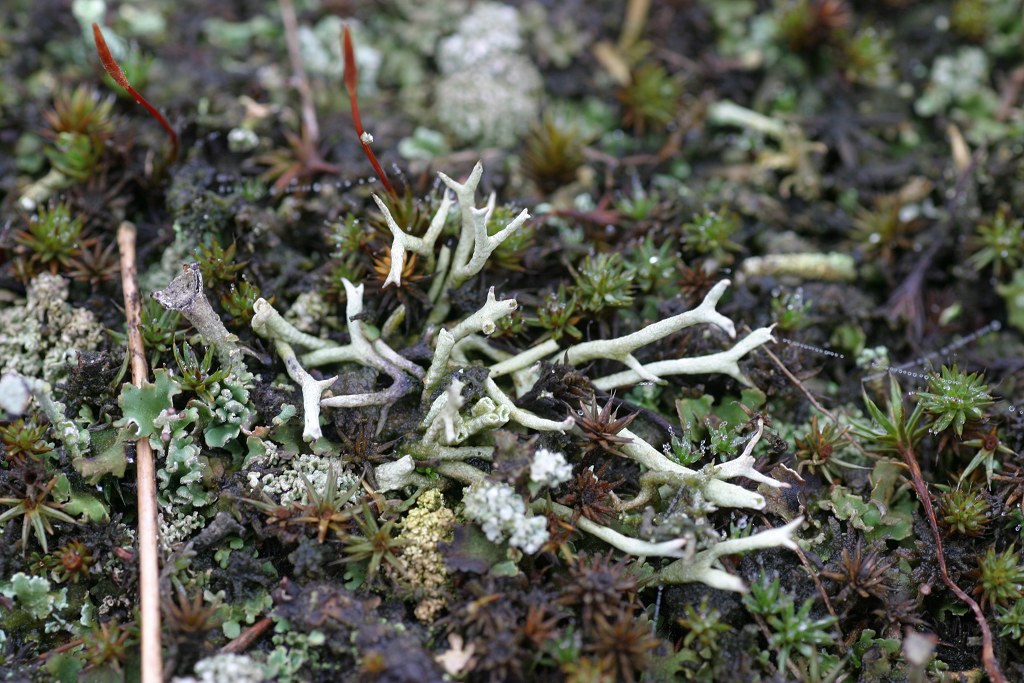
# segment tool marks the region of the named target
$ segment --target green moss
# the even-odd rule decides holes
[[[1024,268],[1014,271],[1011,281],[996,286],[996,290],[1003,299],[1007,310],[1007,318],[1010,324],[1024,332]]]
[[[968,486],[964,488],[958,488],[943,492],[939,498],[940,519],[950,531],[958,534],[971,536],[983,533],[991,521],[990,516],[991,506],[990,502],[972,487]]]
[[[977,581],[975,592],[983,596],[984,601],[997,605],[1011,604],[1024,596],[1024,570],[1019,553],[1012,546],[998,553],[993,546],[987,549],[984,557],[979,559],[976,573]]]
[[[767,641],[771,649],[762,655],[774,654],[775,662],[779,670],[784,670],[789,659],[809,658],[826,647],[835,645],[836,640],[832,628],[838,619],[830,616],[816,618],[810,614],[814,606],[814,599],[806,599],[798,609],[793,598],[781,590],[778,577],[770,582],[763,574],[761,579],[751,585],[751,592],[743,599],[748,611],[763,617],[771,633]]]
[[[731,253],[740,250],[740,246],[731,240],[740,227],[739,214],[724,208],[719,210],[707,210],[695,216],[682,226],[682,244],[685,252],[702,256],[709,255],[721,262],[729,264],[732,260]]]
[[[980,373],[969,373],[959,370],[955,364],[952,368],[943,366],[940,373],[929,376],[929,391],[918,393],[919,404],[933,417],[931,429],[937,433],[952,427],[957,436],[961,436],[966,422],[981,419],[984,409],[993,402]]]
[[[620,252],[607,252],[594,255],[588,255],[575,273],[576,291],[575,296],[582,310],[591,313],[598,313],[610,308],[618,308],[629,306],[633,301],[633,290],[634,272],[629,268]]]

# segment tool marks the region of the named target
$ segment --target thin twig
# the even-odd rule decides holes
[[[297,23],[296,14],[292,0],[279,0],[287,48],[294,73],[294,84],[300,96],[304,137],[311,149],[316,149],[319,141],[319,128],[312,91],[305,72],[297,34]]]
[[[157,508],[154,459],[148,437],[136,441],[138,530],[141,655],[141,680],[145,683],[163,683],[158,548]],[[139,328],[141,321],[141,300],[137,282],[136,247],[136,229],[132,223],[125,221],[118,227],[117,238],[120,254],[121,275],[128,332],[128,348],[133,384],[138,387],[146,380],[148,373],[144,346]]]
[[[829,418],[833,423],[838,424],[838,420],[832,413],[822,406],[814,396],[799,379],[795,377],[774,353],[773,353],[765,346],[761,346],[760,350],[767,354],[785,376],[800,390],[816,409]]]
[[[84,639],[80,637],[40,654],[36,658],[37,661],[46,661],[49,657],[66,652],[80,646],[84,643]]]
[[[1012,112],[1024,86],[1024,65],[1015,68],[1011,73],[1008,79],[1002,84],[1000,104],[995,117],[996,121],[1003,121],[1007,120]]]
[[[816,409],[831,420],[836,426],[840,426],[840,422],[836,416],[821,405],[814,396],[798,378],[790,372],[777,356],[769,350],[766,346],[762,346],[759,350],[767,354],[785,376],[800,390]],[[872,457],[854,437],[850,434],[849,430],[843,430],[842,435],[849,444],[870,460]]]
[[[245,651],[249,647],[270,627],[273,622],[272,618],[268,617],[264,617],[249,627],[236,638],[224,646],[219,650],[219,654],[239,654]]]
[[[833,626],[839,634],[841,640],[845,638],[838,622],[838,616],[824,587],[820,580],[818,573],[811,565],[802,549],[798,543],[794,550],[815,586],[827,610],[831,616],[837,619],[837,623]],[[762,514],[762,520],[766,525],[770,525],[766,516]]]

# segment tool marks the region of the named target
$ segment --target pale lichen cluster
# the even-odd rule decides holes
[[[196,663],[194,667],[195,676],[189,677],[176,677],[172,679],[173,683],[220,683],[224,681],[231,681],[235,683],[261,683],[266,680],[264,667],[247,655],[243,655],[227,653],[214,655],[203,659]]]
[[[450,540],[456,520],[454,512],[444,504],[444,498],[440,491],[434,489],[423,493],[403,520],[398,538],[404,545],[400,557],[404,570],[399,570],[389,567],[389,576],[418,602],[414,610],[416,618],[425,623],[432,622],[445,606],[445,592],[448,574],[443,556],[437,544]]]
[[[334,475],[337,490],[341,491],[350,488],[356,481],[356,477],[340,467],[332,467],[336,459],[305,452],[293,458],[285,458],[274,443],[268,440],[262,440],[259,449],[266,449],[262,453],[258,452],[248,458],[244,466],[248,471],[246,477],[248,484],[252,490],[262,492],[284,507],[294,502],[306,502],[307,493],[303,479],[308,483],[314,492],[321,495],[326,491],[329,476]]]
[[[528,509],[525,501],[510,485],[499,482],[484,482],[469,486],[463,495],[464,512],[466,517],[479,524],[486,537],[492,542],[498,544],[506,542],[512,547],[521,549],[524,553],[535,554],[549,538],[546,517],[528,514]]]
[[[73,363],[78,353],[98,349],[104,338],[104,328],[87,309],[74,307],[68,303],[69,283],[62,277],[43,272],[28,284],[25,301],[0,310],[0,372],[15,372],[54,384],[66,375],[69,363]]]
[[[518,138],[536,119],[540,108],[538,94],[542,89],[543,81],[539,70],[524,53],[518,9],[491,2],[479,2],[459,20],[455,33],[441,40],[436,58],[441,74],[435,93],[435,113],[438,121],[459,142],[508,147],[515,145]]]
[[[511,423],[530,432],[565,432],[576,429],[574,417],[552,421],[517,406],[514,399],[533,388],[541,361],[550,360],[578,367],[600,359],[620,362],[626,369],[591,380],[596,389],[609,390],[642,382],[663,383],[671,375],[720,373],[749,384],[738,364],[743,357],[771,339],[771,328],[755,329],[726,350],[695,357],[640,362],[635,352],[693,325],[710,324],[735,339],[735,324],[716,309],[730,282],[726,279],[714,286],[697,307],[616,338],[584,341],[562,349],[553,339],[515,354],[491,345],[487,339],[519,305],[515,298],[498,299],[492,287],[478,311],[453,322],[449,320],[449,293],[480,273],[497,247],[522,227],[530,216],[525,210],[496,232],[490,228],[495,198],[479,209],[473,200],[483,171],[479,163],[463,183],[439,174],[446,188],[433,220],[421,237],[396,222],[384,201],[375,198],[392,233],[391,268],[384,286],[399,286],[407,254],[420,255],[434,276],[428,296],[433,303],[426,332],[434,354],[426,369],[400,355],[389,343],[388,331],[398,326],[385,323],[381,336],[372,336],[362,319],[364,287],[345,280],[348,343],[343,344],[300,331],[263,298],[254,303],[253,331],[270,341],[302,395],[304,440],[322,457],[335,450],[322,437],[321,410],[380,405],[382,426],[392,405],[419,388],[423,415],[420,440],[407,443],[393,461],[378,465],[375,478],[381,491],[432,487],[430,480],[417,471],[417,461],[430,460],[436,472],[463,485],[464,517],[478,523],[492,543],[507,543],[525,553],[536,553],[548,539],[546,514],[570,521],[573,510],[543,498],[527,501],[508,484],[492,480],[471,461],[492,459],[494,447],[485,435]],[[642,466],[641,490],[636,499],[616,502],[622,511],[645,505],[663,488],[694,487],[709,507],[764,509],[764,496],[731,481],[741,477],[775,488],[784,484],[755,470],[753,451],[761,436],[762,424],[739,457],[695,471],[682,465],[629,429],[620,430],[621,454]],[[720,555],[758,548],[792,544],[791,535],[799,520],[781,529],[695,548],[687,538],[653,542],[628,536],[583,517],[574,521],[578,528],[629,554],[680,558],[661,574],[665,581],[703,581],[720,588],[741,589],[743,584],[717,567]],[[335,376],[317,379],[308,370],[356,362],[390,379],[388,387],[367,393],[334,394]],[[568,478],[567,463],[558,463],[548,449],[536,449],[533,456],[539,475],[559,484]],[[482,357],[488,370],[473,400],[468,402],[465,371]],[[462,223],[454,249],[438,243],[457,200]],[[271,483],[250,473],[250,485],[266,489]],[[404,310],[398,309],[391,318],[402,318]],[[212,332],[223,340],[220,328]],[[186,269],[183,279],[196,271]]]

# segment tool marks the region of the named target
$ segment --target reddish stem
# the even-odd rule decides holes
[[[163,127],[170,139],[172,148],[170,158],[171,163],[178,157],[179,143],[177,133],[163,115],[155,108],[137,91],[129,83],[123,71],[112,55],[97,23],[93,23],[93,33],[98,55],[105,70],[116,83],[130,94],[138,104],[142,105],[153,118]]]
[[[928,488],[925,482],[913,448],[907,445],[900,445],[899,451],[909,471],[912,485],[924,509],[925,515],[931,529],[935,545],[936,557],[942,581],[972,612],[982,632],[982,664],[990,680],[994,683],[1005,683],[1006,679],[999,669],[995,658],[992,632],[982,610],[974,600],[950,578],[947,569],[940,531]]]
[[[397,193],[388,178],[366,140],[366,132],[362,125],[358,107],[358,97],[357,93],[358,79],[358,74],[351,34],[349,28],[346,24],[343,28],[344,80],[350,103],[355,128],[365,154],[373,167],[376,174],[391,197],[397,199]]]

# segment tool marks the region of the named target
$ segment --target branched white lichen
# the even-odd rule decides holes
[[[495,378],[520,371],[529,367],[558,350],[558,343],[550,338],[537,346],[505,359],[491,366],[491,377]]]
[[[460,237],[454,252],[443,246],[438,257],[434,261],[434,246],[447,218],[452,202],[447,189],[424,237],[411,236],[397,224],[384,202],[374,197],[393,236],[390,271],[383,285],[399,284],[407,251],[422,255],[434,266],[434,279],[427,297],[435,304],[429,319],[430,324],[442,323],[450,307],[444,295],[449,291],[457,288],[480,272],[495,249],[522,226],[530,216],[526,209],[494,235],[489,235],[488,224],[494,209],[495,198],[492,194],[486,206],[480,209],[475,207],[475,193],[483,171],[482,164],[478,163],[464,183],[460,183],[440,172],[439,177],[456,196],[460,204],[461,220]]]
[[[318,429],[319,411],[307,402],[311,397],[324,388],[309,376],[304,368],[344,362],[354,362],[384,372],[393,380],[387,389],[377,392],[337,396],[320,399],[319,406],[338,407],[353,407],[375,405],[390,405],[408,393],[413,384],[412,377],[422,376],[422,370],[392,350],[380,339],[371,342],[367,336],[360,318],[363,308],[363,285],[355,286],[346,279],[343,283],[346,289],[346,316],[350,342],[342,345],[301,332],[288,322],[264,299],[258,299],[254,304],[254,314],[251,324],[256,334],[286,345],[277,347],[278,351],[288,355],[292,344],[314,349],[296,360],[292,352],[292,361],[285,360],[289,375],[302,386],[306,416],[306,428],[303,435],[308,440]]]
[[[299,331],[289,323],[264,299],[260,298],[253,304],[254,314],[251,323],[253,330],[259,335],[272,340],[276,350],[284,362],[286,371],[291,379],[299,384],[303,400],[304,419],[303,438],[307,443],[323,437],[319,419],[320,411],[320,401],[323,393],[337,380],[337,375],[329,380],[316,380],[302,367],[292,348],[291,343],[319,344],[322,340]]]
[[[482,471],[464,462],[441,462],[437,468],[439,473],[468,485],[467,491],[490,490],[493,485],[501,488],[488,496],[477,493],[471,513],[467,510],[467,516],[482,524],[488,519],[492,520],[489,526],[496,538],[500,538],[505,523],[494,521],[496,516],[500,518],[517,519],[519,509],[525,510],[525,502],[506,484],[496,484],[489,482]],[[600,539],[625,553],[643,557],[683,557],[687,539],[678,539],[662,542],[649,542],[627,536],[581,516],[575,523],[577,528]],[[531,510],[536,513],[543,513],[549,510],[563,521],[571,521],[575,516],[571,508],[543,499],[531,503]],[[474,517],[478,512],[481,517]]]
[[[786,525],[755,534],[747,537],[722,541],[705,550],[697,553],[691,558],[678,560],[660,570],[655,576],[664,583],[679,583],[700,582],[717,589],[744,593],[747,589],[742,579],[714,566],[721,556],[742,553],[752,550],[776,547],[798,548],[792,536],[795,531],[803,522],[803,517],[798,517]]]
[[[647,442],[627,429],[618,431],[618,436],[630,439],[628,443],[619,444],[619,448],[626,456],[653,471],[678,475],[678,483],[682,485],[702,479],[700,473],[685,467],[670,459]],[[749,508],[759,510],[764,508],[765,502],[763,496],[740,486],[723,481],[712,472],[712,476],[708,478],[704,488],[704,495],[711,503],[723,507]],[[786,487],[784,483],[772,479],[766,482],[779,487]]]
[[[489,378],[485,382],[485,391],[497,404],[508,410],[509,419],[529,429],[540,431],[554,431],[563,432],[572,428],[576,422],[571,416],[562,421],[555,421],[543,418],[523,409],[518,408],[493,380]]]
[[[279,340],[294,346],[299,346],[310,349],[322,349],[337,346],[329,340],[323,339],[301,331],[289,322],[265,299],[259,298],[253,304],[253,316],[250,324],[254,332],[264,338]]]
[[[423,256],[434,265],[434,282],[430,291],[430,298],[436,304],[431,316],[431,322],[440,322],[449,309],[447,303],[439,300],[442,293],[457,288],[480,272],[495,249],[522,226],[529,217],[528,211],[524,210],[506,226],[493,235],[489,235],[488,224],[494,209],[495,198],[493,194],[484,208],[475,208],[475,193],[483,171],[482,164],[478,163],[464,183],[459,183],[443,173],[438,176],[458,198],[461,214],[461,228],[459,241],[453,254],[442,248],[440,259],[435,260],[435,244],[445,224],[452,205],[452,198],[448,191],[444,192],[441,203],[424,235],[419,237],[408,234],[394,219],[386,204],[378,196],[374,198],[393,236],[390,257],[391,261],[389,273],[383,286],[400,285],[407,251]]]
[[[414,449],[418,457],[449,461],[471,458],[490,460],[493,452],[493,446],[457,446],[479,431],[497,429],[509,420],[509,411],[489,398],[482,398],[473,405],[466,418],[459,413],[465,402],[461,395],[464,385],[458,377],[454,377],[446,390],[438,395],[419,426],[424,430],[424,437]]]
[[[661,378],[668,376],[684,374],[725,374],[746,385],[751,385],[739,368],[738,361],[749,352],[773,339],[771,335],[774,326],[756,329],[728,350],[696,357],[664,360],[645,364],[636,369],[632,369],[596,379],[592,383],[596,388],[606,391],[619,387],[635,384],[646,380],[650,377]]]
[[[771,340],[771,327],[755,330],[728,350],[692,358],[671,359],[642,364],[633,356],[633,351],[660,340],[684,328],[703,323],[712,324],[723,330],[731,337],[735,337],[735,327],[731,320],[716,311],[716,306],[730,284],[728,279],[716,284],[696,308],[649,325],[633,333],[612,339],[588,341],[568,347],[562,356],[555,354],[551,360],[562,360],[574,365],[600,359],[612,359],[623,363],[631,369],[593,380],[594,387],[605,391],[645,381],[662,383],[664,377],[681,374],[726,374],[749,386],[749,382],[739,369],[738,361],[750,351]],[[526,358],[506,361],[499,367],[502,373],[520,370]]]
[[[443,435],[443,442],[448,445],[456,443],[459,439],[459,431],[462,421],[459,411],[464,404],[461,394],[464,384],[459,378],[454,377],[446,390],[437,397],[421,424],[421,428],[425,430],[422,443],[427,445],[439,442]]]
[[[489,236],[487,226],[495,205],[495,195],[492,193],[485,208],[476,208],[474,204],[476,190],[483,172],[482,164],[478,162],[465,183],[459,183],[443,173],[439,173],[439,177],[456,195],[459,201],[461,214],[461,229],[459,241],[455,250],[445,284],[445,289],[455,289],[481,271],[492,252],[506,239],[522,226],[529,217],[528,211],[524,209],[517,217],[493,236]]]
[[[469,419],[464,420],[460,441],[464,441],[473,435],[484,430],[494,430],[502,426],[510,420],[510,412],[506,406],[499,406],[490,397],[485,397],[477,401],[471,409]]]
[[[450,356],[450,361],[457,364],[466,365],[471,363],[469,354],[474,352],[486,357],[494,362],[499,362],[507,359],[510,355],[505,351],[489,344],[484,336],[477,334],[471,334],[456,342],[453,347]]]
[[[613,547],[625,553],[640,557],[673,557],[680,558],[684,556],[684,549],[687,543],[687,539],[677,539],[661,542],[649,542],[622,534],[608,527],[583,517],[579,517],[576,524],[579,529],[607,543]],[[534,503],[534,510],[538,511],[548,506],[562,521],[570,521],[574,515],[571,508],[555,503],[540,500]]]
[[[511,314],[518,307],[515,299],[496,300],[493,286],[489,291],[484,305],[476,312],[458,324],[450,331],[443,329],[438,333],[434,356],[424,381],[424,399],[447,371],[451,352],[457,342],[475,332],[481,332],[489,336],[496,328],[496,321]]]
[[[408,374],[379,353],[373,343],[368,340],[360,318],[363,308],[363,284],[355,286],[346,279],[342,279],[346,292],[346,316],[350,341],[347,347],[357,357],[359,363],[385,373],[392,379],[392,384],[387,389],[377,392],[330,397],[321,400],[321,406],[338,407],[354,407],[372,405],[391,405],[409,392],[412,387],[412,382]],[[334,349],[329,348],[303,355],[303,362],[312,366],[339,361],[330,354]],[[346,350],[343,356],[351,352]]]
[[[739,477],[745,477],[773,487],[788,487],[788,485],[767,476],[756,470],[754,466],[755,461],[752,454],[755,447],[763,435],[764,423],[762,417],[757,417],[757,429],[740,455],[734,459],[721,464],[711,466],[711,473],[716,479],[727,480]]]
[[[649,325],[636,332],[612,339],[588,341],[570,347],[564,351],[565,362],[575,365],[598,359],[611,359],[624,363],[634,371],[640,379],[633,381],[662,381],[659,376],[647,370],[632,354],[635,350],[664,338],[680,330],[697,324],[706,323],[715,325],[727,333],[731,338],[735,337],[735,328],[731,320],[717,312],[715,307],[730,284],[730,280],[723,280],[716,284],[696,308]]]
[[[319,420],[320,402],[324,391],[328,390],[337,379],[337,375],[323,380],[317,380],[308,373],[300,364],[291,346],[285,342],[275,339],[275,348],[285,364],[286,371],[291,379],[299,384],[303,401],[304,418],[303,441],[312,442],[322,437],[322,431]]]
[[[469,459],[491,460],[496,448],[487,434],[511,422],[531,432],[565,432],[577,426],[573,417],[554,421],[518,407],[506,389],[510,383],[519,397],[532,389],[539,376],[537,365],[545,359],[578,365],[597,360],[617,360],[628,369],[592,381],[596,388],[604,390],[663,379],[676,374],[725,374],[747,384],[738,364],[744,356],[771,339],[771,327],[755,330],[726,350],[693,358],[678,358],[642,363],[634,353],[692,325],[711,324],[735,339],[735,324],[716,309],[731,282],[719,281],[697,307],[616,338],[581,342],[563,349],[552,339],[519,353],[494,346],[486,339],[517,306],[515,298],[498,300],[492,287],[480,309],[455,324],[446,321],[452,306],[447,295],[481,272],[497,247],[523,226],[529,215],[525,210],[492,236],[488,227],[496,203],[493,194],[484,208],[474,206],[475,193],[483,172],[479,163],[463,184],[440,174],[447,189],[424,235],[414,236],[396,222],[383,199],[374,198],[392,234],[391,265],[384,286],[402,286],[401,275],[408,253],[423,257],[435,276],[427,296],[433,304],[424,332],[428,340],[436,328],[431,361],[427,370],[397,353],[383,340],[402,323],[404,312],[396,311],[384,325],[385,336],[371,339],[363,322],[363,286],[344,281],[349,342],[343,345],[298,331],[261,299],[254,305],[253,330],[272,340],[292,380],[302,387],[306,418],[304,438],[320,438],[318,409],[378,405],[388,406],[407,394],[418,379],[423,382],[421,439],[408,441],[394,461],[376,465],[373,479],[381,492],[436,485],[415,470],[427,461],[438,475],[462,484],[464,517],[479,524],[487,538],[534,554],[548,540],[547,515],[552,515],[628,554],[679,558],[661,572],[664,582],[700,581],[730,590],[742,590],[742,582],[714,565],[723,554],[774,546],[792,546],[791,534],[797,523],[746,538],[720,541],[704,549],[704,540],[691,535],[657,542],[635,538],[581,516],[541,495],[543,488],[554,489],[571,479],[572,468],[563,455],[542,447],[533,451],[527,486],[531,498],[524,498],[508,483],[493,481]],[[705,507],[765,508],[763,495],[727,480],[743,477],[764,485],[779,487],[786,485],[755,469],[753,452],[763,433],[762,421],[738,458],[695,471],[668,457],[662,450],[625,428],[620,431],[619,451],[644,468],[635,500],[614,502],[619,512],[647,505],[663,486],[686,487],[691,498]],[[373,393],[320,397],[330,380],[315,381],[305,368],[354,362],[377,370],[393,379],[389,388]],[[454,249],[437,245],[455,201],[460,205],[461,229]],[[482,358],[488,372],[472,382],[478,394],[462,396],[470,381],[462,369]],[[254,474],[253,486],[268,485]],[[292,347],[310,349],[297,357]]]
[[[390,256],[391,260],[390,271],[382,287],[392,285],[401,286],[401,274],[404,267],[406,252],[412,252],[428,259],[428,263],[433,264],[435,256],[434,252],[436,240],[441,233],[446,222],[453,200],[451,194],[445,190],[441,203],[424,235],[420,237],[410,235],[398,226],[386,204],[375,194],[373,198],[383,215],[386,223],[393,235],[393,239]]]

